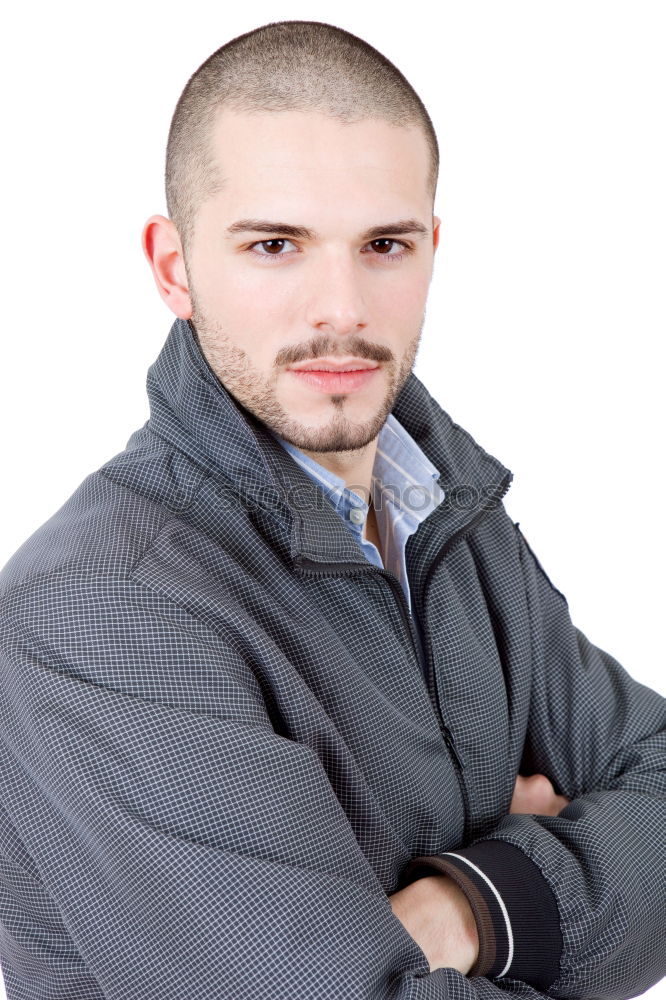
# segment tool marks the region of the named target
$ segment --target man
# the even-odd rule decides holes
[[[244,34],[213,54],[190,79],[174,113],[167,151],[167,217],[150,216],[142,240],[159,293],[177,318],[148,378],[151,418],[11,559],[2,574],[2,966],[9,997],[164,998],[472,998],[502,994],[629,997],[664,974],[665,703],[573,627],[567,608],[501,504],[512,475],[448,417],[413,374],[440,225],[433,213],[438,164],[437,143],[428,114],[405,78],[375,50],[348,32],[317,22],[281,22]]]

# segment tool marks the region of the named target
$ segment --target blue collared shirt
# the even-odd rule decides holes
[[[377,566],[392,571],[400,582],[411,611],[411,600],[405,562],[405,548],[407,540],[420,524],[444,499],[444,492],[438,483],[439,472],[393,414],[389,414],[378,436],[376,456],[371,479],[371,491],[384,558],[373,543],[364,538],[362,532],[369,510],[369,503],[358,490],[347,488],[345,480],[331,472],[275,433],[276,438],[310,477],[319,484],[342,519],[355,536],[365,556]]]

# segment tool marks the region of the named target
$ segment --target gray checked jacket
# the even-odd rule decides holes
[[[206,364],[190,323],[177,319],[147,378],[151,417],[118,454],[85,479],[63,506],[22,545],[0,574],[0,950],[8,1000],[497,1000],[503,995],[625,999],[646,989],[666,973],[666,703],[573,627],[564,596],[554,587],[501,502],[512,475],[448,417],[412,372],[392,411],[439,470],[446,497],[408,540],[405,557],[415,614],[424,631],[425,675],[421,668],[414,622],[397,577],[369,562],[327,498],[260,422],[230,395]],[[414,879],[439,870],[453,876],[470,900],[480,934],[480,959],[467,977],[448,967],[430,972],[426,957],[393,913],[387,897]],[[570,803],[558,817],[508,814],[517,774],[545,773]]]

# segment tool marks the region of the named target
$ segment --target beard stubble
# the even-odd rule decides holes
[[[286,348],[279,352],[274,363],[275,373],[269,380],[262,377],[244,350],[230,341],[221,326],[205,315],[189,286],[193,310],[190,322],[195,331],[199,347],[215,375],[224,387],[240,404],[279,436],[301,450],[318,453],[335,453],[357,451],[364,448],[377,437],[414,366],[425,319],[425,312],[418,330],[399,362],[389,348],[374,344],[360,337],[351,337],[345,341],[343,353],[338,349],[339,342],[320,334],[306,345]],[[278,376],[285,366],[325,356],[333,357],[344,353],[381,363],[388,378],[388,384],[383,400],[371,417],[361,422],[352,421],[346,414],[347,394],[331,394],[329,400],[335,412],[324,426],[312,428],[290,415],[277,398],[276,384]]]

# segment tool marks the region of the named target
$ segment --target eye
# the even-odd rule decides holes
[[[290,241],[285,238],[273,238],[268,240],[258,242],[251,245],[248,249],[259,256],[265,257],[270,256],[283,256],[282,251],[286,243],[292,245]],[[263,248],[263,252],[257,249],[259,247]]]
[[[394,244],[397,244],[397,241],[386,238],[382,238],[374,240],[370,243],[376,251],[383,254],[389,251],[391,246]]]
[[[384,258],[388,261],[395,262],[402,260],[404,255],[413,252],[413,247],[408,243],[387,237],[374,239],[366,246],[372,248],[369,252],[365,246],[361,252]],[[255,255],[264,259],[290,255],[294,250],[298,253],[298,248],[289,240],[284,237],[275,237],[267,240],[255,242],[246,249]],[[285,247],[291,247],[293,250],[285,251]],[[399,248],[397,252],[392,250],[393,246]]]
[[[402,259],[405,254],[412,252],[412,248],[410,244],[390,238],[386,237],[376,239],[370,242],[367,246],[372,247],[374,252],[373,255],[384,257],[393,261],[398,261]],[[396,252],[390,252],[393,246],[401,248]]]

